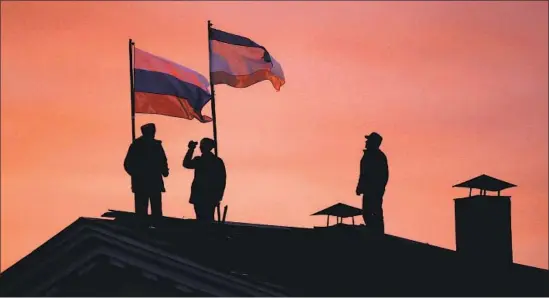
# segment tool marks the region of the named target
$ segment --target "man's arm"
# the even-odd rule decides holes
[[[357,195],[361,195],[363,192],[362,188],[364,176],[365,169],[364,168],[364,163],[365,161],[364,156],[363,156],[360,162],[360,166],[358,183],[357,184],[356,193]]]
[[[195,169],[196,167],[196,162],[197,158],[193,159],[193,156],[194,150],[196,147],[197,143],[191,140],[188,145],[188,150],[185,156],[182,164],[184,168],[191,169]]]
[[[224,193],[226,186],[226,169],[223,161],[221,158],[217,158],[216,163],[212,169],[214,175],[212,176],[213,194],[218,203],[223,200]]]
[[[368,168],[369,170],[371,166],[373,176],[372,179],[372,186],[380,188],[385,188],[388,181],[388,165],[386,156],[382,153],[378,156],[376,158]]]
[[[193,160],[194,148],[189,148],[184,158],[183,163],[183,167],[189,169],[194,169],[196,165],[196,160],[197,159]]]
[[[128,175],[129,173],[130,177],[132,175],[135,161],[135,148],[133,142],[129,147],[127,154],[124,161],[124,168]]]
[[[226,180],[227,176],[226,169],[225,165],[222,159],[219,159],[220,163],[220,199],[224,198],[223,197],[226,186]]]
[[[160,143],[160,158],[162,175],[165,177],[168,177],[169,175],[169,169],[167,161],[167,157],[162,145]]]
[[[386,186],[388,182],[389,176],[389,171],[387,158],[384,154],[383,156],[382,163],[381,170],[382,168],[382,173],[381,173],[383,185]]]

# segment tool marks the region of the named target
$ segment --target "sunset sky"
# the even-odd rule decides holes
[[[390,176],[384,203],[387,233],[448,248],[455,249],[453,198],[467,196],[469,190],[451,188],[455,184],[486,173],[519,186],[502,192],[512,196],[512,224],[515,262],[548,269],[548,2],[488,2],[480,3],[440,2],[196,2],[1,2],[1,266],[2,271],[81,216],[97,217],[109,209],[133,211],[133,195],[122,163],[131,140],[128,39],[134,39],[136,47],[169,59],[208,75],[207,20],[211,20],[216,28],[248,37],[267,48],[283,66],[287,84],[277,93],[268,81],[244,89],[216,86],[219,151],[227,166],[228,184],[223,203],[229,205],[228,220],[305,227],[325,224],[325,217],[310,217],[314,212],[340,201],[360,208],[362,200],[354,194],[365,135],[375,130],[385,137],[382,148],[389,158]],[[188,202],[193,173],[180,166],[189,141],[212,136],[212,124],[152,115],[136,115],[136,127],[154,121],[168,157],[170,176],[165,179],[164,215],[194,219],[194,210]],[[212,115],[209,103],[202,112]]]

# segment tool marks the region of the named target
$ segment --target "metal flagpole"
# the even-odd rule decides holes
[[[211,35],[212,23],[208,19],[208,39],[209,61],[209,75],[211,94],[211,103],[212,115],[213,129],[214,147],[214,151],[216,158],[218,155],[218,150],[217,127],[216,111],[215,104],[215,94],[214,85],[212,79],[212,60],[211,39]],[[221,222],[220,203],[218,203],[216,207],[218,222]]]
[[[135,141],[135,102],[134,81],[134,61],[133,57],[134,51],[134,43],[131,38],[130,40],[129,38],[129,53],[130,75],[130,83],[131,105],[131,111],[132,133],[132,142]]]
[[[213,136],[215,143],[214,151],[216,156],[218,156],[218,150],[217,129],[216,113],[215,102],[215,96],[214,85],[212,81],[212,70],[211,66],[212,64],[212,60],[211,41],[210,43],[211,37],[211,32],[212,24],[208,19],[208,39],[209,61],[209,74],[211,94],[211,107],[212,111],[213,129]]]

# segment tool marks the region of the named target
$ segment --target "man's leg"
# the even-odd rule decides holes
[[[143,193],[135,193],[135,204],[136,222],[137,228],[145,228],[149,225],[147,224],[148,202],[149,198],[147,194]]]
[[[195,216],[196,220],[203,220],[202,211],[201,205],[196,203],[194,204]]]
[[[375,231],[379,233],[384,234],[384,222],[382,205],[383,197],[383,192],[377,192],[379,193],[372,194],[371,198],[369,202],[371,206],[372,218],[373,224]]]
[[[207,220],[210,222],[214,222],[215,220],[215,209],[217,205],[215,204],[209,204],[205,206],[205,212],[207,212]]]
[[[151,194],[149,198],[150,198],[151,210],[151,214],[154,218],[158,218],[162,217],[163,214],[162,209],[162,194],[163,193],[159,192],[157,193]]]
[[[384,188],[381,192],[380,190],[379,199],[379,210],[378,208],[379,214],[379,225],[380,231],[383,235],[385,233],[384,220],[383,203],[383,199],[385,191],[385,189]]]
[[[214,221],[214,217],[215,205],[211,207],[211,204],[207,203],[200,203],[202,204],[195,205],[195,211],[197,215],[197,219],[206,222],[210,222]]]
[[[142,193],[136,193],[134,194],[135,208],[135,214],[140,216],[147,215],[148,203],[148,196]]]
[[[380,197],[379,204],[379,228],[381,233],[384,234],[385,234],[384,220],[383,205],[383,197]]]
[[[363,218],[364,222],[367,227],[370,227],[372,222],[371,221],[371,208],[369,203],[368,202],[368,196],[365,194],[364,193],[362,200],[362,208]]]

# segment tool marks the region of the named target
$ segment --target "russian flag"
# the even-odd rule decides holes
[[[210,117],[201,114],[202,109],[212,97],[209,91],[209,83],[206,78],[197,72],[168,60],[151,54],[139,49],[134,48],[134,75],[135,113],[152,114],[156,114],[187,119],[191,120],[195,118],[204,123],[212,121]]]
[[[280,91],[281,86],[286,82],[284,76],[281,66],[267,50],[262,46],[247,38],[212,28],[211,27],[209,40],[211,51],[211,73],[210,78],[213,84],[225,84],[237,88],[245,88],[262,81],[269,80],[277,91]]]

